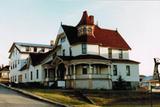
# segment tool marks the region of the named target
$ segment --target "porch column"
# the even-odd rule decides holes
[[[89,66],[89,76],[88,85],[89,89],[92,89],[93,86],[92,81],[92,67],[90,63]]]
[[[73,79],[76,79],[76,69],[74,64],[73,67]]]
[[[92,67],[90,63],[89,65],[89,79],[93,78],[92,77]]]
[[[111,65],[108,65],[109,75],[110,80],[112,77],[111,78],[112,74],[111,69]]]
[[[46,81],[50,80],[49,79],[49,69],[47,67],[46,71],[47,69],[46,75],[47,73],[46,77]]]
[[[57,73],[58,67],[55,67],[55,80],[57,80]]]
[[[66,71],[66,73],[64,75],[64,79],[68,79],[68,70],[69,66],[67,65],[65,65]]]

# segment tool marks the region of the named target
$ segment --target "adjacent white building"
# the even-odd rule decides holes
[[[25,67],[28,62],[29,56],[29,54],[44,53],[45,53],[52,49],[53,46],[41,44],[37,44],[25,43],[16,42],[14,43],[13,43],[9,51],[10,55],[9,54],[10,63],[9,61],[10,69],[9,67],[10,71],[10,82],[17,83],[19,83],[26,79],[28,76],[28,71],[26,74],[20,70],[23,69]],[[25,74],[25,77],[23,77],[23,74]]]
[[[127,82],[129,86],[133,88],[138,86],[139,80],[139,62],[129,59],[129,53],[131,49],[124,39],[122,37],[117,30],[104,29],[94,24],[94,16],[89,16],[85,10],[80,21],[76,26],[60,25],[59,31],[52,51],[50,46],[43,47],[45,51],[40,50],[43,48],[37,48],[37,52],[34,52],[34,47],[30,46],[28,47],[32,47],[32,52],[26,52],[28,46],[20,45],[24,43],[14,43],[11,48],[9,52],[10,52],[10,59],[11,81],[13,82],[20,83],[18,82],[25,83],[38,82],[48,86],[53,85],[59,87],[59,86],[67,88],[80,89],[112,89],[120,76]]]

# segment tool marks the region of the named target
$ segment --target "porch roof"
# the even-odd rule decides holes
[[[82,59],[96,59],[110,61],[113,63],[128,63],[139,64],[139,62],[133,60],[125,59],[109,59],[98,55],[94,55],[86,54],[88,55],[84,55],[72,56],[57,56],[60,58],[65,61],[75,60]]]
[[[95,59],[108,60],[107,58],[97,55],[91,55],[87,54],[89,55],[85,55],[71,56],[57,56],[64,60],[71,60],[84,59]]]
[[[27,69],[27,64],[26,63],[23,67],[22,65],[22,68],[19,70],[22,71]]]

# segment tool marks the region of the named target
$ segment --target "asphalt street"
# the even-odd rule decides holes
[[[28,97],[26,97],[26,96],[19,93],[3,87],[1,85],[0,88],[0,107],[58,107],[55,105],[53,105],[49,103],[43,102],[38,100],[32,99]]]

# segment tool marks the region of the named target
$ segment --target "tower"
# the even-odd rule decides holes
[[[158,66],[160,63],[160,59],[158,58],[154,58],[154,61],[155,65],[154,66],[153,79],[158,80],[160,81],[160,77],[159,73]]]

